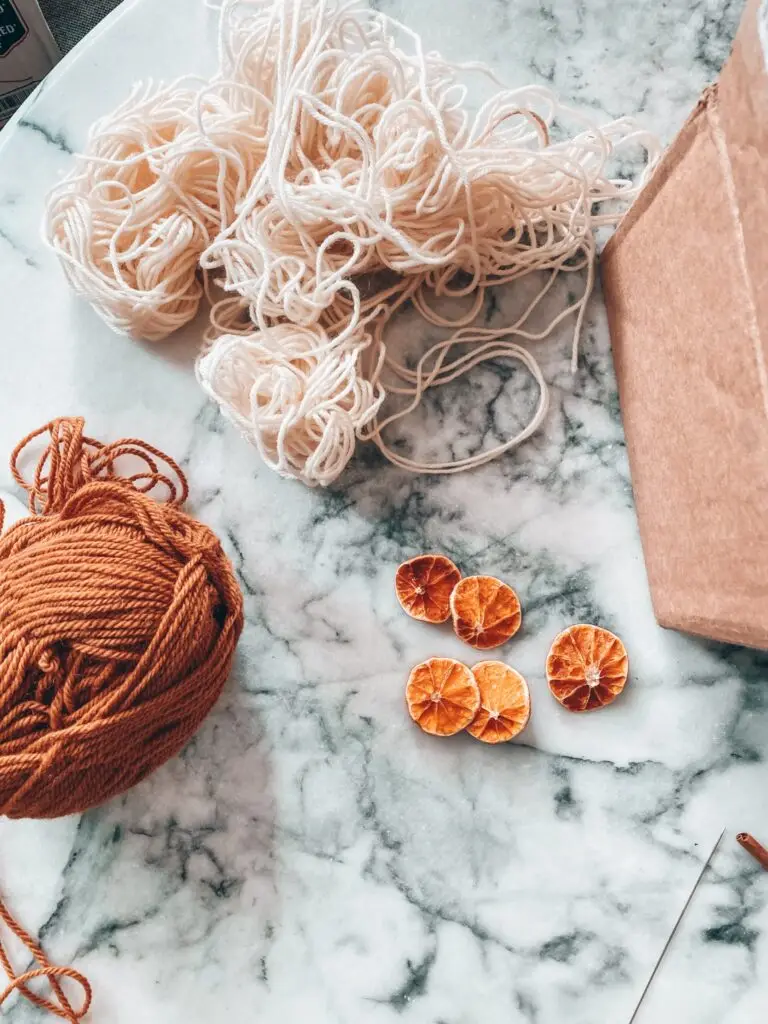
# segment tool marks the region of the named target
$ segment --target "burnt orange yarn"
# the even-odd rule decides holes
[[[183,472],[169,457],[137,439],[104,444],[83,435],[83,419],[58,418],[25,438],[11,456],[13,477],[28,491],[31,516],[12,526],[0,540],[0,815],[46,818],[84,811],[128,789],[181,749],[211,709],[226,680],[243,623],[242,597],[230,564],[213,532],[180,509],[188,491]],[[29,444],[45,434],[51,435],[29,483],[18,465]],[[119,476],[118,461],[140,467],[129,476]],[[148,493],[164,487],[168,492],[163,504]]]
[[[41,947],[14,919],[2,901],[0,901],[0,918],[8,928],[28,949],[40,966],[36,968],[31,968],[20,974],[16,974],[5,950],[0,942],[0,960],[10,982],[0,994],[0,1007],[14,991],[18,991],[33,1004],[73,1024],[78,1024],[88,1012],[91,1003],[92,993],[90,984],[86,978],[73,968],[61,967],[51,964]],[[83,1002],[81,1008],[75,1009],[63,989],[60,978],[68,978],[78,983],[83,991]],[[47,978],[57,1002],[47,999],[30,989],[27,983],[41,977]]]
[[[83,435],[84,420],[64,418],[53,421],[24,438],[11,456],[13,478],[29,493],[30,517],[12,526],[0,540],[0,813],[12,817],[48,818],[85,810],[129,788],[178,751],[201,723],[218,697],[228,675],[243,622],[242,597],[231,566],[212,531],[180,510],[188,494],[186,479],[176,462],[138,439],[104,444]],[[40,946],[15,920],[0,899],[0,919],[23,942],[38,964],[17,975],[0,940],[0,961],[10,981],[0,995],[0,1007],[15,990],[40,1007],[73,1024],[85,1017],[92,999],[88,980],[73,968],[53,966]],[[28,483],[18,466],[28,446],[48,434],[48,442]],[[63,989],[62,978],[74,979],[83,989],[83,1005],[75,1010]],[[57,1001],[38,995],[28,983],[45,976]],[[117,463],[139,468],[121,477]],[[148,496],[165,488],[165,504]],[[0,501],[0,531],[5,511]]]

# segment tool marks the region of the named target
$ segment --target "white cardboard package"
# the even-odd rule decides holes
[[[36,0],[0,0],[0,127],[6,122],[57,62],[60,58],[60,53]]]

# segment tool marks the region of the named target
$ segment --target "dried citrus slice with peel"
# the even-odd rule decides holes
[[[443,623],[450,617],[450,596],[461,577],[460,571],[452,561],[443,555],[428,554],[416,557],[400,565],[396,574],[396,591],[399,602],[405,611],[414,618],[431,623]]]
[[[477,649],[491,649],[504,643],[518,631],[521,623],[521,609],[519,600],[514,590],[498,579],[488,576],[471,576],[460,580],[455,587],[450,599],[454,628],[458,637]]]
[[[531,707],[529,690],[526,680],[515,670],[499,661],[484,661],[471,668],[480,692],[480,708],[467,730],[472,736],[486,743],[498,743],[510,740],[520,733],[528,723]]]
[[[546,666],[547,679],[551,692],[562,705],[571,711],[580,712],[596,709],[610,704],[624,688],[628,674],[628,660],[627,653],[621,640],[609,631],[593,625],[578,624],[570,627],[556,637],[551,647]]]
[[[461,663],[450,658],[433,658],[416,666],[411,672],[406,689],[406,699],[411,717],[425,732],[439,736],[450,736],[462,731],[472,722],[480,706],[480,695],[478,685],[470,669]]]

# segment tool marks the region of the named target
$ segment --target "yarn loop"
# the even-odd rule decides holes
[[[5,925],[28,950],[40,966],[17,974],[4,947],[0,941],[0,961],[9,980],[6,987],[0,994],[0,1007],[16,990],[34,1005],[72,1024],[78,1024],[87,1014],[91,1004],[92,992],[90,984],[82,974],[73,968],[57,966],[51,963],[41,946],[14,918],[1,899],[0,902],[0,919]],[[83,1005],[75,1009],[60,983],[65,977],[79,984],[83,992]],[[48,999],[31,989],[28,983],[39,978],[47,978],[56,1000]]]

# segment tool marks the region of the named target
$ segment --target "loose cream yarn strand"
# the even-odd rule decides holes
[[[416,472],[431,474],[451,474],[482,465],[519,445],[537,431],[547,414],[549,403],[548,387],[537,362],[527,350],[513,343],[502,343],[490,342],[452,364],[452,371],[441,373],[443,357],[453,342],[449,340],[431,348],[419,361],[416,373],[417,377],[411,402],[402,410],[389,416],[372,431],[371,436],[384,455],[397,466]],[[445,462],[423,463],[400,455],[388,446],[382,436],[382,430],[396,420],[414,410],[420,402],[424,392],[430,387],[435,385],[435,378],[440,375],[440,384],[446,384],[456,379],[484,361],[502,358],[515,358],[525,365],[539,386],[539,398],[534,414],[526,427],[503,443],[465,458]],[[437,356],[434,368],[424,377],[423,365],[433,353]]]
[[[502,336],[517,335],[530,341],[539,340],[551,333],[558,324],[575,310],[582,317],[589,291],[577,302],[562,311],[538,334],[524,330],[522,326],[556,281],[559,268],[556,268],[514,325],[500,331],[486,328],[462,328],[447,339],[432,346],[420,359],[414,372],[385,355],[381,363],[410,384],[404,387],[389,382],[386,387],[388,393],[412,396],[410,403],[382,420],[374,419],[372,426],[361,435],[375,442],[388,459],[400,467],[416,472],[438,474],[453,473],[484,464],[520,445],[539,429],[549,409],[549,390],[538,363],[529,351],[514,343],[501,341]],[[515,435],[499,445],[453,462],[426,463],[404,457],[392,450],[383,439],[382,433],[385,428],[415,410],[427,389],[449,383],[483,362],[508,357],[517,359],[527,367],[539,387],[539,399],[530,422]],[[477,349],[457,358],[445,367],[445,360],[454,345],[479,342],[490,338]],[[577,353],[579,319],[574,334],[574,360]],[[433,357],[435,362],[430,371],[424,372]],[[381,370],[380,366],[372,377],[377,380]]]
[[[603,173],[607,162],[620,146],[642,145],[653,161],[656,142],[625,117],[599,128],[537,85],[510,91],[489,68],[474,62],[452,64],[424,49],[417,34],[384,15],[360,7],[356,0],[225,0],[220,9],[218,73],[207,83],[186,79],[160,87],[146,86],[95,127],[74,171],[51,195],[46,232],[73,285],[114,329],[158,341],[194,316],[203,294],[211,304],[210,323],[196,369],[201,385],[278,473],[325,486],[341,474],[359,439],[373,441],[396,465],[425,472],[454,472],[482,463],[522,443],[542,422],[549,404],[546,384],[536,359],[518,343],[538,341],[574,313],[572,367],[576,367],[580,334],[594,278],[595,228],[617,219],[612,211],[593,212],[595,204],[631,196],[638,185]],[[528,425],[497,447],[462,459],[427,466],[392,451],[381,431],[416,408],[428,389],[454,380],[483,362],[510,357],[528,368],[539,388],[539,401]],[[548,273],[534,300],[513,326],[494,331],[472,327],[489,287],[518,280],[536,270]],[[452,331],[410,367],[397,360],[386,339],[395,313],[409,302],[428,323]],[[528,321],[559,274],[586,270],[585,291],[539,332]],[[467,85],[458,76],[480,74],[499,89],[473,112],[466,107]],[[552,142],[549,132],[556,118],[577,125],[577,135]],[[440,302],[464,296],[462,311],[452,316]],[[388,396],[405,400],[394,412],[381,410]]]

